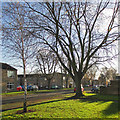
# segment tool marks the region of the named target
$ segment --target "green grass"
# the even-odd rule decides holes
[[[36,93],[43,92],[51,92],[63,90],[71,90],[75,88],[64,88],[62,89],[56,89],[44,90],[33,91],[29,91],[32,92]]]
[[[18,92],[14,92],[2,93],[1,95],[5,96],[8,95],[15,95],[24,94],[24,91],[20,91]]]
[[[91,96],[92,99],[72,99],[64,100],[66,99],[58,99],[50,100],[45,102],[37,103],[37,105],[33,105],[28,107],[28,112],[26,113],[21,113],[20,115],[20,111],[22,111],[22,107],[21,109],[19,109],[10,110],[3,112],[3,119],[23,119],[30,119],[47,118],[93,118],[91,119],[96,118],[118,118],[118,102],[114,101],[107,101],[101,100],[101,98],[106,100],[107,99],[105,96],[97,94],[93,94],[85,93],[86,97],[85,95],[86,98]],[[72,94],[73,96],[73,93],[65,96],[66,97],[71,97]],[[109,94],[108,98],[112,98],[110,96]],[[96,99],[97,95],[99,97]]]
[[[98,93],[85,93],[87,92],[84,93],[85,97],[88,97],[101,100],[116,100],[117,101],[118,100],[118,96],[116,95],[102,95]]]
[[[31,91],[27,91],[28,94],[32,94],[44,92],[52,92],[62,90],[72,90],[74,88],[65,88],[61,89],[57,89],[45,90]],[[23,95],[24,93],[24,91],[19,91],[17,92],[12,92],[4,93],[0,94],[0,95],[5,96],[10,96],[19,95]]]

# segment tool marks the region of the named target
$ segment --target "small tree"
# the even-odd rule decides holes
[[[89,85],[91,80],[94,80],[96,76],[97,71],[97,67],[96,66],[92,66],[86,73],[83,78],[82,81],[83,85]]]
[[[14,62],[15,60],[13,59],[19,60],[20,62],[19,66],[21,66],[23,68],[24,80],[25,91],[24,96],[24,112],[28,111],[27,110],[27,87],[26,74],[26,70],[27,66],[34,56],[37,48],[35,41],[32,39],[34,39],[33,36],[31,36],[30,32],[25,29],[26,25],[27,27],[29,23],[28,20],[26,22],[26,17],[24,15],[26,14],[27,16],[27,13],[24,7],[23,8],[23,4],[17,3],[4,3],[3,6],[3,38],[2,40],[3,52],[6,52],[7,57],[11,57]],[[22,61],[22,66],[21,64]]]
[[[39,50],[36,57],[36,61],[37,65],[36,64],[37,68],[37,72],[44,74],[48,82],[48,89],[50,89],[51,80],[52,80],[56,71],[57,66],[58,62],[58,61],[54,53],[47,49],[41,49],[43,50]]]
[[[65,86],[65,88],[68,88],[68,81],[71,76],[70,76],[68,71],[60,64],[60,61],[58,65],[60,70],[63,75],[64,73]],[[66,67],[67,65],[70,70],[70,64],[69,63],[65,58],[61,57],[61,58],[64,63],[65,65],[66,63]]]
[[[115,68],[109,68],[106,67],[102,68],[102,69],[98,79],[103,85],[106,85],[110,83],[110,80],[115,80],[117,74],[117,70],[113,69]]]

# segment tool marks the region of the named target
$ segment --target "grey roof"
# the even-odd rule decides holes
[[[15,68],[11,66],[6,63],[0,63],[0,68],[10,70],[15,70],[16,72],[17,68],[16,70]]]

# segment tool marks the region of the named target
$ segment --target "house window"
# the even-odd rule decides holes
[[[7,88],[10,89],[14,89],[14,83],[9,83],[8,81],[7,86]]]
[[[15,71],[7,71],[7,77],[14,78],[15,76]]]

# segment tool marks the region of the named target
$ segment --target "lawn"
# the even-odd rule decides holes
[[[73,95],[74,94],[69,95],[71,94],[65,96],[65,99],[55,99],[38,103],[36,105],[32,105],[28,107],[28,112],[26,113],[22,113],[22,108],[18,109],[9,110],[2,113],[3,119],[10,119],[8,120],[19,119],[21,120],[26,119],[31,119],[48,118],[93,118],[91,119],[96,118],[118,118],[118,105],[117,96],[114,96],[113,100],[112,97],[103,95],[85,93],[85,95],[83,98],[77,99],[67,99]],[[99,96],[97,99],[95,98],[98,96]],[[101,97],[103,99],[100,99],[100,95]],[[109,99],[108,101],[107,98],[108,97]],[[91,100],[90,98],[91,95]],[[90,99],[87,99],[88,98]]]
[[[93,99],[104,100],[110,100],[113,101],[111,100],[118,101],[119,97],[118,99],[119,96],[115,95],[104,95],[93,93],[83,93],[86,95],[84,96],[92,99],[93,97]]]

